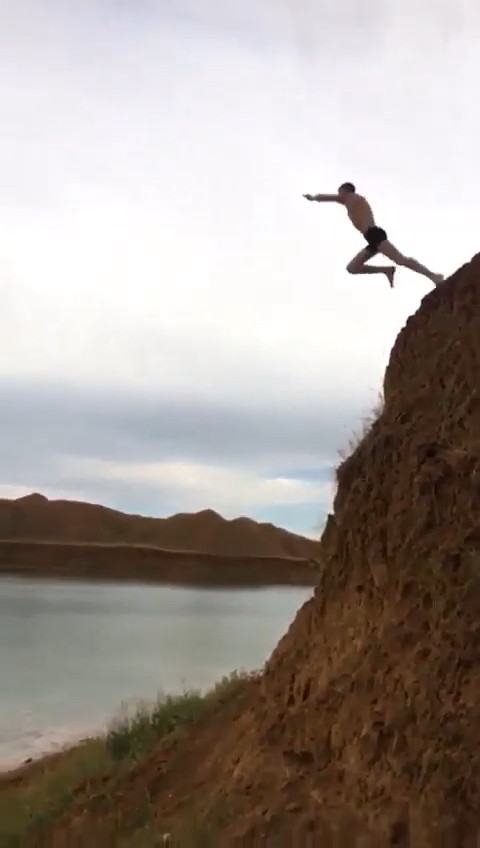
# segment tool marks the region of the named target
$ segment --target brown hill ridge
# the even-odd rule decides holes
[[[353,454],[340,465],[334,509],[322,538],[323,573],[314,597],[303,606],[270,658],[259,681],[253,682],[238,707],[193,731],[190,743],[178,749],[164,745],[137,771],[103,791],[116,801],[112,821],[132,815],[139,797],[148,796],[161,832],[172,829],[193,799],[204,817],[220,816],[218,845],[318,846],[415,846],[429,848],[477,845],[480,832],[480,416],[480,254],[427,296],[400,334],[393,348],[384,381],[385,409]],[[100,829],[99,808],[82,796],[74,813],[63,823],[60,833],[72,839],[87,822]]]
[[[192,551],[220,556],[313,558],[318,556],[319,543],[267,523],[259,523],[244,517],[227,520],[211,509],[191,514],[178,514],[168,518],[153,518],[127,514],[101,505],[65,500],[50,500],[36,493],[16,500],[0,499],[0,540],[16,540],[123,544],[128,545],[148,545],[170,551]]]

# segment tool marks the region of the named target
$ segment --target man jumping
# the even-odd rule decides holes
[[[415,259],[403,256],[390,242],[384,229],[376,225],[371,207],[365,197],[356,193],[355,186],[349,182],[345,182],[339,188],[336,194],[303,195],[308,201],[329,202],[335,202],[345,206],[349,218],[355,228],[363,234],[368,246],[364,248],[349,262],[345,269],[352,274],[385,274],[392,288],[394,284],[395,266],[379,266],[366,264],[371,258],[379,252],[394,262],[428,278],[435,286],[444,280],[444,276],[432,272]]]

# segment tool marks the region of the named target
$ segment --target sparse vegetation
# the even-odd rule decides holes
[[[193,689],[176,696],[159,696],[154,706],[146,704],[140,706],[133,715],[127,715],[114,721],[105,739],[106,750],[114,761],[122,760],[129,757],[135,759],[154,746],[156,742],[178,727],[194,723],[207,713],[212,703],[231,693],[232,687],[247,677],[247,674],[235,672],[219,681],[206,695]]]
[[[46,763],[45,769],[32,770],[32,779],[8,786],[4,789],[0,783],[0,847],[5,848],[20,848],[28,843],[28,839],[40,834],[66,807],[76,786],[93,781],[110,773],[112,764],[103,739],[89,739],[64,754],[52,762],[51,767]]]
[[[75,791],[81,787],[83,792],[88,792],[89,785],[103,778],[107,779],[129,771],[163,738],[173,730],[193,724],[208,714],[209,710],[234,694],[251,675],[236,672],[224,678],[205,694],[197,691],[187,691],[177,696],[161,696],[152,706],[143,705],[135,714],[115,720],[105,737],[89,739],[54,758],[46,758],[43,764],[34,764],[15,780],[5,780],[0,785],[0,848],[20,848],[24,846],[42,844],[41,837],[68,808]],[[180,844],[173,841],[164,841],[164,836],[151,821],[144,821],[133,835],[119,836],[121,846],[147,846]],[[107,793],[94,796],[104,811],[114,802]],[[194,830],[198,830],[198,840],[188,842],[192,846],[205,844],[203,833],[195,824]],[[193,826],[191,822],[186,822],[185,827],[190,832]]]
[[[156,741],[166,735],[177,727],[192,723],[202,715],[207,706],[208,701],[199,692],[186,692],[179,697],[169,696],[162,700],[158,700],[154,707],[143,706],[139,707],[135,714],[115,721],[108,733],[106,739],[106,750],[115,762],[129,757],[137,758],[154,745]]]
[[[363,440],[370,431],[374,423],[379,419],[383,412],[384,408],[384,400],[383,393],[379,392],[376,402],[368,414],[360,418],[360,425],[356,431],[351,435],[346,445],[338,450],[339,455],[342,461],[346,460]]]

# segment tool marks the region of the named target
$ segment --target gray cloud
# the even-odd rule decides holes
[[[27,472],[31,475],[33,463],[38,472],[45,473],[51,465],[52,457],[64,455],[136,462],[177,461],[237,465],[274,470],[290,467],[299,470],[319,465],[331,459],[353,426],[357,411],[346,402],[329,405],[315,400],[302,406],[273,404],[269,407],[256,408],[255,404],[223,402],[221,398],[209,401],[198,398],[179,399],[166,394],[156,397],[152,394],[110,389],[76,388],[58,385],[2,380],[0,384],[1,429],[0,460],[4,478],[20,483]]]
[[[57,384],[1,380],[0,385],[0,461],[2,490],[33,491],[108,504],[125,511],[161,515],[213,506],[225,515],[248,514],[259,520],[272,520],[290,529],[311,534],[317,530],[328,507],[329,493],[321,487],[332,478],[331,464],[338,446],[345,443],[348,432],[352,429],[356,411],[340,403],[329,407],[319,402],[292,407],[275,404],[258,408],[245,402],[236,407],[226,400],[181,399],[124,390],[77,388]],[[228,469],[225,482],[213,490],[207,473],[203,483],[198,479],[186,490],[181,478],[151,479],[128,475],[128,463],[134,468],[163,462]],[[227,476],[236,470],[240,473],[251,472],[252,480],[266,478],[291,478],[305,482],[304,499],[294,494],[291,504],[281,504],[281,487],[272,491],[272,505],[256,503],[255,487],[238,492],[238,502],[228,505],[230,488],[236,489],[236,478]],[[104,461],[127,468],[126,477],[104,474]]]

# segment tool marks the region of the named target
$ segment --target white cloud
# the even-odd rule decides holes
[[[87,492],[77,488],[66,487],[64,488],[50,487],[42,487],[41,494],[52,500],[83,500],[88,501],[89,497]],[[11,499],[19,499],[38,491],[37,481],[32,477],[30,484],[21,485],[4,483],[0,485],[0,498]]]
[[[111,462],[107,460],[64,458],[59,463],[59,479],[63,474],[67,480],[72,476],[79,480],[96,478],[139,487],[147,486],[153,491],[168,491],[171,502],[182,504],[185,509],[194,511],[203,509],[206,505],[229,517],[265,506],[294,505],[313,502],[319,504],[319,509],[331,500],[332,488],[330,483],[321,485],[298,479],[275,477],[263,477],[254,473],[231,468],[202,464],[175,462],[141,463]]]

